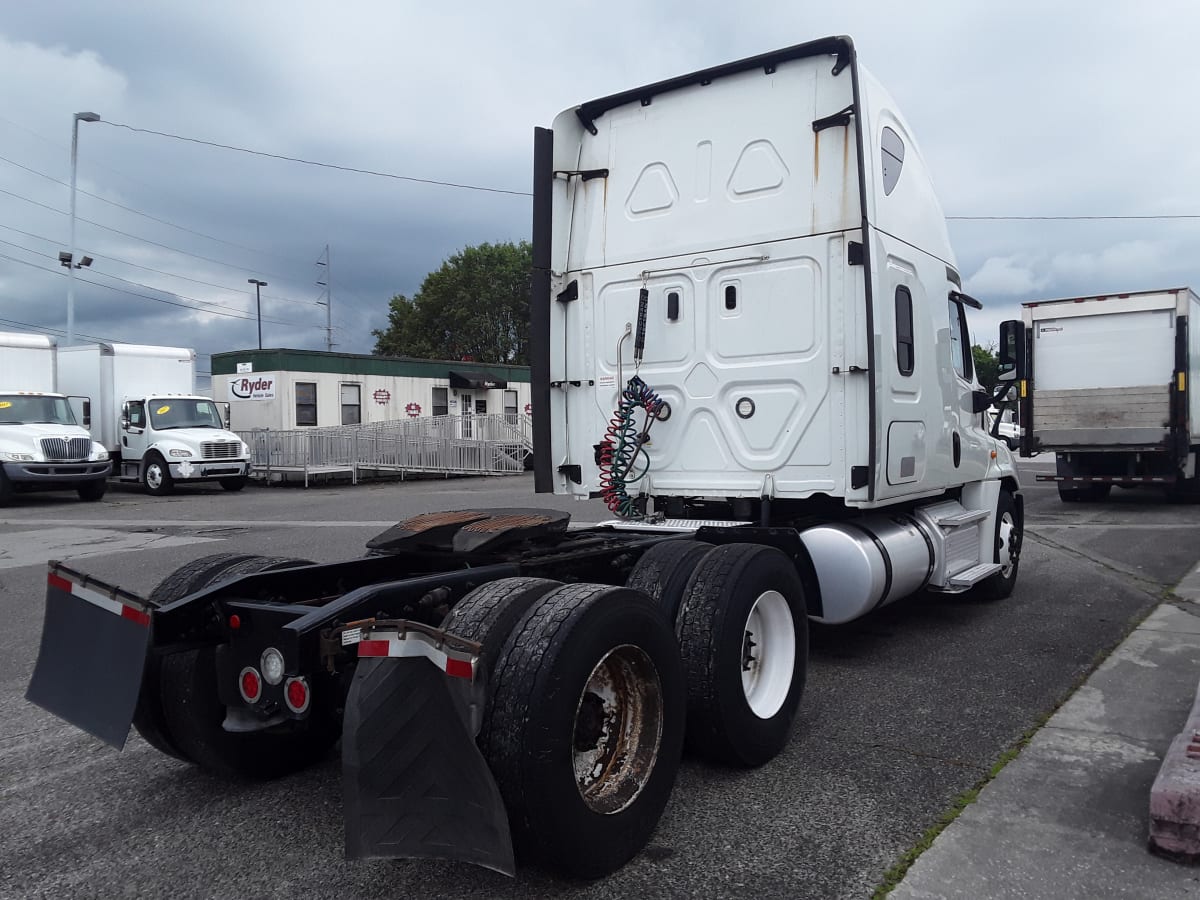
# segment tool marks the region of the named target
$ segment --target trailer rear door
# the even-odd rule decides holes
[[[1160,445],[1169,437],[1172,387],[1176,361],[1175,335],[1176,303],[1172,294],[1158,294],[1127,298],[1091,299],[1073,303],[1053,303],[1033,308],[1033,428],[1044,448],[1097,447],[1151,447]]]

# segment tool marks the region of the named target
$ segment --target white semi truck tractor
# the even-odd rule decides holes
[[[28,697],[118,747],[132,726],[162,752],[228,776],[272,777],[315,761],[341,737],[348,857],[458,858],[512,874],[516,858],[576,877],[599,877],[621,866],[645,846],[668,800],[683,751],[738,767],[767,765],[790,741],[805,682],[809,620],[843,624],[921,589],[1001,600],[1015,588],[1021,547],[1022,501],[1011,452],[982,428],[991,399],[974,376],[966,317],[979,303],[964,293],[943,217],[914,137],[889,95],[859,64],[850,38],[832,36],[573,106],[535,134],[531,334],[537,491],[605,500],[613,519],[575,528],[555,509],[458,510],[413,516],[371,540],[369,556],[333,564],[224,554],[188,563],[145,598],[117,591],[120,616],[91,602],[97,582],[54,562],[48,575],[46,633]],[[112,652],[91,667],[55,665],[86,642],[105,638]]]

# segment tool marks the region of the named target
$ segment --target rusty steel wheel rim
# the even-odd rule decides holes
[[[621,645],[611,650],[597,663],[582,691],[577,706],[573,730],[572,753],[576,785],[584,802],[594,812],[608,816],[622,811],[636,799],[655,770],[662,735],[663,701],[661,680],[651,659],[641,648],[631,645]]]

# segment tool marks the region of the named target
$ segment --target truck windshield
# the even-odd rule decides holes
[[[211,400],[183,398],[155,398],[148,401],[151,423],[155,430],[165,430],[189,427],[223,429],[222,420],[215,404]]]
[[[47,424],[78,425],[67,399],[63,397],[13,394],[0,394],[0,425]]]

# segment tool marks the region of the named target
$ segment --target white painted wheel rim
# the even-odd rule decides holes
[[[1011,512],[1005,512],[1000,520],[999,535],[998,561],[1002,565],[1001,573],[1003,577],[1007,578],[1012,574],[1013,564],[1011,549],[1012,543],[1016,529],[1015,520]]]
[[[163,468],[156,462],[152,462],[147,466],[146,475],[146,479],[147,485],[153,489],[157,489],[161,487],[164,481],[164,475]]]
[[[749,708],[758,718],[769,719],[782,708],[791,688],[796,662],[795,626],[790,608],[785,598],[778,591],[763,592],[756,600],[747,618],[744,630],[742,654],[742,686]]]

